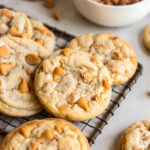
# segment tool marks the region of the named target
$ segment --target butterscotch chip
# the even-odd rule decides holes
[[[92,62],[98,63],[99,61],[98,57],[96,56],[92,56],[91,59]]]
[[[57,82],[58,82],[58,78],[63,75],[66,74],[66,70],[62,69],[64,68],[57,67],[54,69],[53,76],[53,80]]]
[[[0,36],[6,35],[9,34],[12,36],[19,37],[27,38],[31,38],[33,31],[33,29],[30,21],[26,15],[22,13],[13,11],[6,9],[0,9],[0,15],[1,21],[0,21],[2,24],[0,26]]]
[[[100,61],[97,63],[91,61],[92,55],[83,51],[79,51],[72,49],[71,55],[67,58],[64,54],[66,49],[64,49],[52,53],[50,57],[42,62],[36,72],[34,82],[35,80],[35,92],[43,106],[49,113],[54,115],[54,116],[63,118],[76,121],[87,120],[92,118],[100,114],[104,111],[108,104],[110,100],[111,92],[111,82],[109,73],[106,67]],[[99,101],[93,100],[92,99],[97,93],[101,93],[106,92],[101,96]],[[108,78],[108,88],[105,90],[104,88],[103,81],[104,77]],[[65,63],[62,62],[64,59]]]
[[[38,20],[31,19],[30,21],[31,21],[33,28],[33,34],[31,39],[37,42],[43,46],[45,48],[49,50],[49,54],[54,50],[55,46],[55,37],[53,32],[46,28],[42,22]]]
[[[39,146],[40,142],[53,139],[53,134],[51,130],[49,129],[48,129],[44,131],[40,138],[35,141],[32,145],[32,150],[37,150],[38,148],[38,144]]]
[[[31,131],[37,127],[36,125],[26,125],[28,126],[24,126],[21,130],[21,134],[22,133],[24,137],[28,137],[31,133]]]
[[[93,74],[89,71],[85,71],[87,72],[84,72],[83,76],[84,82],[88,83],[92,81],[93,79]]]
[[[47,118],[49,119],[33,120],[25,123],[15,129],[11,132],[8,133],[8,134],[3,141],[2,145],[0,146],[0,150],[9,150],[13,147],[14,150],[24,149],[25,150],[31,149],[32,150],[90,150],[88,142],[86,138],[82,132],[76,127],[71,123],[62,119],[52,118]]]
[[[39,38],[40,39],[36,39],[35,41],[43,46],[44,45],[44,41],[43,40]]]
[[[116,85],[124,83],[130,79],[134,74],[136,70],[137,66],[137,59],[135,53],[133,49],[127,42],[123,40],[119,37],[110,33],[101,33],[97,34],[91,33],[89,34],[87,34],[79,36],[75,38],[70,42],[68,47],[72,49],[85,51],[90,53],[93,57],[91,57],[91,61],[96,62],[99,60],[99,61],[104,63],[108,70],[109,70],[112,82],[112,85]],[[125,73],[125,70],[128,70],[128,74]]]
[[[53,8],[54,7],[54,3],[53,0],[45,0],[45,4],[47,8]]]
[[[27,62],[27,63],[31,65],[37,65],[39,63],[40,59],[40,57],[34,54],[28,54],[28,56],[27,54],[25,58]]]
[[[7,76],[7,74],[12,68],[13,66],[14,68],[14,63],[10,62],[6,63],[0,63],[0,70],[1,74],[5,76],[6,74]]]
[[[34,27],[34,29],[40,31],[43,35],[47,35],[48,33],[48,29],[47,31],[46,27],[41,27],[43,28],[39,27]]]
[[[10,52],[8,48],[4,46],[1,46],[0,49],[0,57],[4,58],[8,58],[10,54]]]
[[[142,120],[144,121],[136,122],[134,123],[125,130],[120,139],[118,146],[118,150],[124,150],[124,149],[128,150],[132,149],[130,150],[144,150],[149,149],[149,144],[150,140],[149,133],[150,125],[150,121],[146,120]]]
[[[20,79],[21,81],[18,88],[18,91],[22,93],[28,93],[29,91],[28,83],[27,82],[25,78],[21,77]]]
[[[88,105],[88,101],[87,98],[81,97],[83,98],[80,98],[77,102],[78,106],[82,108],[87,112],[88,112],[88,107],[89,109]]]
[[[56,11],[53,13],[53,17],[57,20],[60,21],[61,19],[61,12],[60,11]]]
[[[2,15],[3,15],[10,19],[13,17],[10,11],[9,11],[5,9],[4,9],[1,11]]]
[[[72,54],[72,50],[70,48],[66,48],[61,51],[61,52],[64,56],[68,57]]]
[[[2,81],[0,79],[0,88],[2,85]]]
[[[21,37],[21,35],[17,30],[15,27],[13,27],[9,29],[9,33],[13,36]]]
[[[103,80],[104,89],[107,90],[111,87],[110,86],[109,80],[106,76]]]
[[[4,92],[0,92],[0,113],[3,113],[10,116],[17,117],[31,116],[34,115],[42,110],[42,108],[36,97],[34,93],[34,75],[37,67],[40,62],[44,59],[50,56],[49,54],[49,50],[48,50],[44,48],[39,44],[38,43],[26,38],[20,38],[9,36],[4,36],[0,38],[0,68],[1,80],[3,84],[1,88]]]

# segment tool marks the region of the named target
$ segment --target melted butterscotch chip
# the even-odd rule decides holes
[[[53,132],[49,129],[48,129],[44,131],[41,137],[32,144],[32,150],[38,150],[38,146],[40,142],[47,140],[52,140],[53,138]]]
[[[119,52],[114,52],[115,58],[116,60],[120,60],[121,58],[121,53]]]
[[[28,54],[28,56],[27,54],[25,58],[27,63],[31,65],[37,65],[39,62],[40,61],[40,57],[34,54]]]
[[[61,111],[65,111],[71,106],[69,104],[65,104],[65,105],[58,106],[58,109]]]
[[[24,137],[28,137],[29,135],[32,131],[34,129],[38,126],[35,125],[28,125],[26,126],[21,129],[21,133],[22,133]]]
[[[29,91],[28,83],[27,82],[25,78],[23,77],[20,78],[21,81],[18,88],[18,91],[22,93],[28,93]]]
[[[44,45],[44,41],[40,38],[36,39],[35,41],[43,46]]]
[[[11,13],[12,12],[10,12],[7,10],[3,9],[1,12],[3,16],[4,16],[10,19],[13,17]]]
[[[90,60],[93,62],[98,63],[99,61],[98,57],[96,56],[92,56]]]
[[[5,76],[6,74],[7,76],[7,73],[11,70],[14,65],[14,63],[10,62],[6,63],[4,63],[0,64],[0,70],[1,74]]]
[[[60,135],[62,132],[62,127],[59,125],[55,125],[56,132],[57,131]]]
[[[0,49],[0,57],[4,58],[8,58],[10,56],[10,52],[8,48],[4,46],[1,46]]]
[[[64,68],[57,67],[54,69],[53,76],[53,80],[56,82],[58,82],[58,78],[63,75],[66,74],[66,70],[62,69]]]
[[[57,20],[60,21],[61,19],[61,12],[60,11],[56,11],[53,13],[53,17]]]
[[[47,8],[53,8],[54,7],[54,3],[53,0],[45,0],[45,4]]]
[[[13,36],[20,37],[22,36],[17,30],[15,27],[13,27],[9,29],[9,33]]]
[[[83,97],[82,97],[77,101],[77,105],[82,108],[87,112],[89,108],[88,103],[88,102],[87,98]]]
[[[40,32],[44,35],[48,34],[48,31],[46,27],[40,28],[42,27],[34,27],[34,29],[38,30]]]
[[[89,71],[85,71],[87,72],[84,72],[83,76],[84,82],[88,83],[92,81],[93,79],[93,74]]]
[[[103,85],[105,90],[106,90],[110,89],[110,85],[111,86],[109,82],[109,79],[105,77],[103,80]]]
[[[72,53],[72,49],[68,48],[66,48],[61,51],[61,52],[64,56],[69,57]]]

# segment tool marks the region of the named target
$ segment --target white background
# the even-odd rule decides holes
[[[135,51],[139,62],[143,63],[144,71],[142,77],[138,81],[138,82],[134,87],[131,93],[127,97],[126,101],[122,103],[120,108],[115,112],[115,116],[110,119],[108,126],[105,127],[102,134],[97,139],[95,143],[92,147],[92,150],[116,150],[118,140],[121,134],[124,130],[126,128],[131,124],[136,121],[144,120],[145,119],[150,120],[150,52],[144,47],[142,39],[143,31],[144,27],[148,24],[150,24],[150,15],[141,20],[133,25],[121,28],[108,28],[96,25],[88,21],[79,15],[79,14],[75,9],[73,5],[72,0],[55,0],[55,5],[56,5],[54,9],[49,9],[45,8],[42,1],[36,2],[32,2],[29,0],[0,0],[0,4],[3,4],[16,10],[21,11],[32,17],[40,20],[50,25],[58,28],[72,34],[78,35],[91,32],[95,33],[104,32],[110,32],[115,34],[121,37],[132,45]],[[52,17],[52,12],[55,10],[60,10],[62,13],[62,18],[61,22],[55,21]]]

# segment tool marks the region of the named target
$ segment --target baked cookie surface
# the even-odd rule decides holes
[[[78,121],[83,120],[87,120],[96,116],[103,112],[109,103],[111,95],[111,82],[109,73],[106,67],[97,59],[91,55],[86,52],[73,50],[69,48],[61,50],[52,53],[51,57],[43,61],[40,65],[36,72],[34,86],[35,84],[35,91],[41,103],[48,112],[58,117],[66,118],[66,119]]]
[[[30,21],[26,15],[22,13],[13,11],[6,9],[0,9],[0,36],[2,36],[8,34],[9,34],[15,37],[22,37],[31,39],[30,38],[32,37],[33,31],[32,25]]]
[[[150,25],[149,25],[145,28],[143,37],[144,39],[144,43],[146,47],[150,50]]]
[[[26,123],[18,127],[9,133],[4,140],[0,148],[0,150],[11,150],[9,149],[17,150],[21,150],[25,149],[30,150],[90,150],[88,143],[86,138],[81,131],[72,124],[71,123],[61,119],[44,119],[42,120],[34,120]]]
[[[118,150],[149,150],[150,148],[150,121],[144,120],[145,121],[137,122],[135,123],[125,130],[125,131],[121,137],[118,148]]]
[[[50,52],[46,49],[45,49],[39,44],[31,40],[22,38],[18,38],[10,36],[0,37],[0,112],[1,112],[8,115],[17,117],[24,116],[28,116],[33,115],[37,113],[42,110],[41,106],[37,100],[37,99],[34,93],[33,82],[34,74],[35,70],[40,62],[41,62],[41,60],[48,57],[47,53],[49,53]]]
[[[87,51],[94,56],[97,56],[104,64],[108,69],[109,70],[113,86],[114,85],[116,85],[121,84],[127,81],[128,81],[129,78],[132,77],[136,70],[137,66],[137,58],[132,48],[128,43],[124,41],[120,38],[112,34],[108,33],[104,33],[96,34],[91,33],[89,34],[82,35],[78,37],[77,37],[71,41],[68,47],[72,48],[73,49]]]
[[[49,49],[50,53],[51,52],[54,50],[55,46],[55,37],[52,31],[48,30],[43,24],[41,21],[37,20],[31,19],[31,21],[33,28],[33,33],[32,40],[36,41],[37,42],[43,46],[44,47],[48,49]]]

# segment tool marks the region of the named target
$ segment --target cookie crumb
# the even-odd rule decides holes
[[[53,15],[54,18],[59,21],[61,20],[61,12],[57,10],[57,11],[54,12]]]
[[[45,6],[48,8],[54,8],[54,4],[53,0],[45,0]]]

